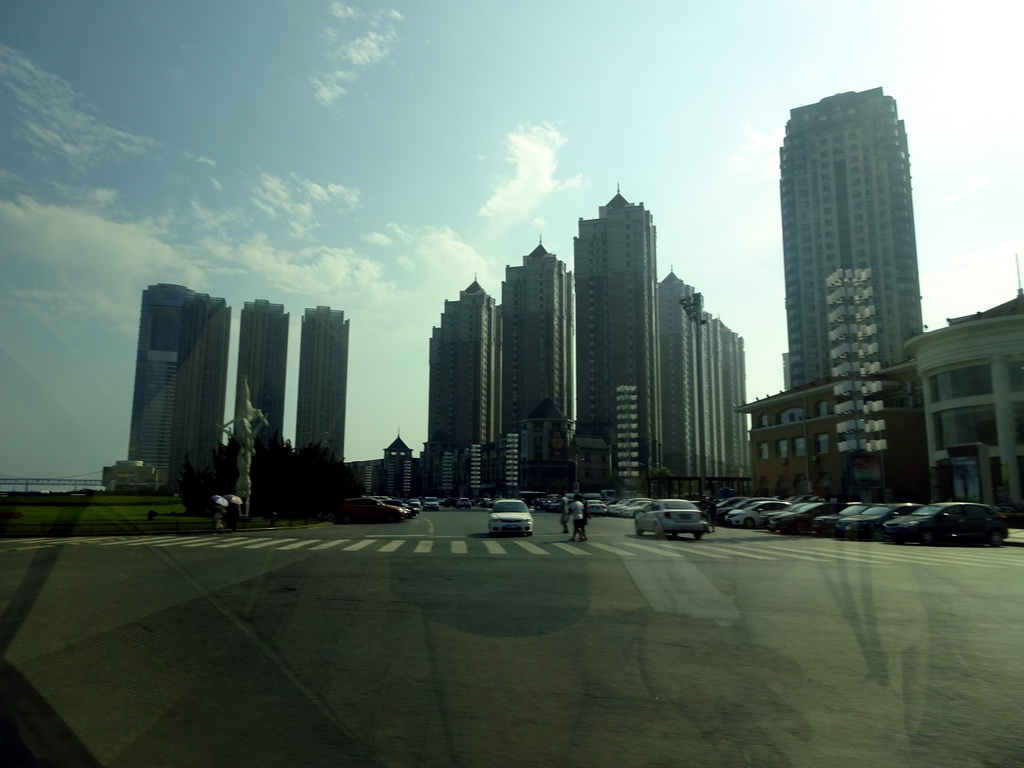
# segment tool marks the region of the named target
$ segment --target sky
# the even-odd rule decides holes
[[[658,280],[671,271],[705,295],[705,308],[746,342],[748,401],[783,390],[782,355],[786,350],[778,156],[790,110],[838,93],[879,87],[895,98],[909,138],[924,321],[934,331],[952,318],[1008,302],[1019,288],[1015,254],[1024,251],[1024,118],[1016,26],[1004,18],[1006,4],[866,0],[855,7],[809,0],[694,3],[663,1],[416,0],[391,3],[263,0],[63,0],[5,0],[0,15],[0,462],[0,477],[99,477],[101,468],[127,456],[141,291],[163,281],[224,298],[232,308],[232,360],[243,302],[264,298],[292,315],[284,438],[293,438],[300,325],[305,308],[323,305],[342,310],[351,322],[346,460],[377,459],[397,435],[418,451],[427,437],[428,340],[445,307],[475,280],[499,302],[504,271],[541,243],[570,266],[578,219],[594,217],[617,192],[651,211],[658,234]],[[233,363],[226,406],[233,409]]]

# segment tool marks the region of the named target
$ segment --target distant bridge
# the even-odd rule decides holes
[[[49,487],[54,486],[67,486],[75,488],[94,487],[103,487],[103,481],[92,479],[60,478],[9,478],[5,477],[0,479],[0,489],[4,486],[22,486],[26,492],[32,487],[45,486]]]

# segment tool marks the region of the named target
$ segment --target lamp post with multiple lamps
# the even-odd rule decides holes
[[[833,386],[836,416],[847,416],[835,426],[839,437],[838,450],[848,456],[846,486],[851,490],[858,487],[864,490],[863,495],[871,493],[865,486],[885,485],[881,453],[887,446],[887,440],[879,434],[885,430],[885,420],[873,416],[883,409],[883,401],[871,398],[882,390],[881,382],[869,378],[880,371],[881,365],[878,360],[877,325],[873,322],[875,314],[870,269],[839,269],[827,278],[829,315],[832,367],[832,376],[840,380]],[[856,463],[857,457],[868,457],[877,452],[877,469],[869,462]]]

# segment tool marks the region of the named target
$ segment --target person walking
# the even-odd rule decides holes
[[[572,535],[570,541],[578,540],[583,541],[587,541],[586,530],[587,514],[582,495],[576,494],[574,500],[569,506],[570,513],[572,517],[573,527]]]
[[[222,533],[225,529],[223,516],[224,518],[223,507],[216,505],[213,512],[214,532],[217,533]]]
[[[707,519],[709,531],[714,533],[715,529],[715,517],[717,513],[717,507],[711,497],[704,497],[700,505]]]
[[[569,505],[569,501],[567,496],[563,494],[560,500],[561,513],[560,520],[563,529],[561,533],[569,533],[568,526],[570,518]]]

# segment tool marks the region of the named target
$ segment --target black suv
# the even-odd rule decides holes
[[[972,503],[948,502],[927,505],[911,513],[886,522],[881,529],[884,540],[901,544],[907,541],[915,541],[925,545],[937,544],[942,541],[962,541],[983,543],[996,547],[1001,546],[1008,535],[1008,528],[1004,516],[995,508],[987,505]]]

